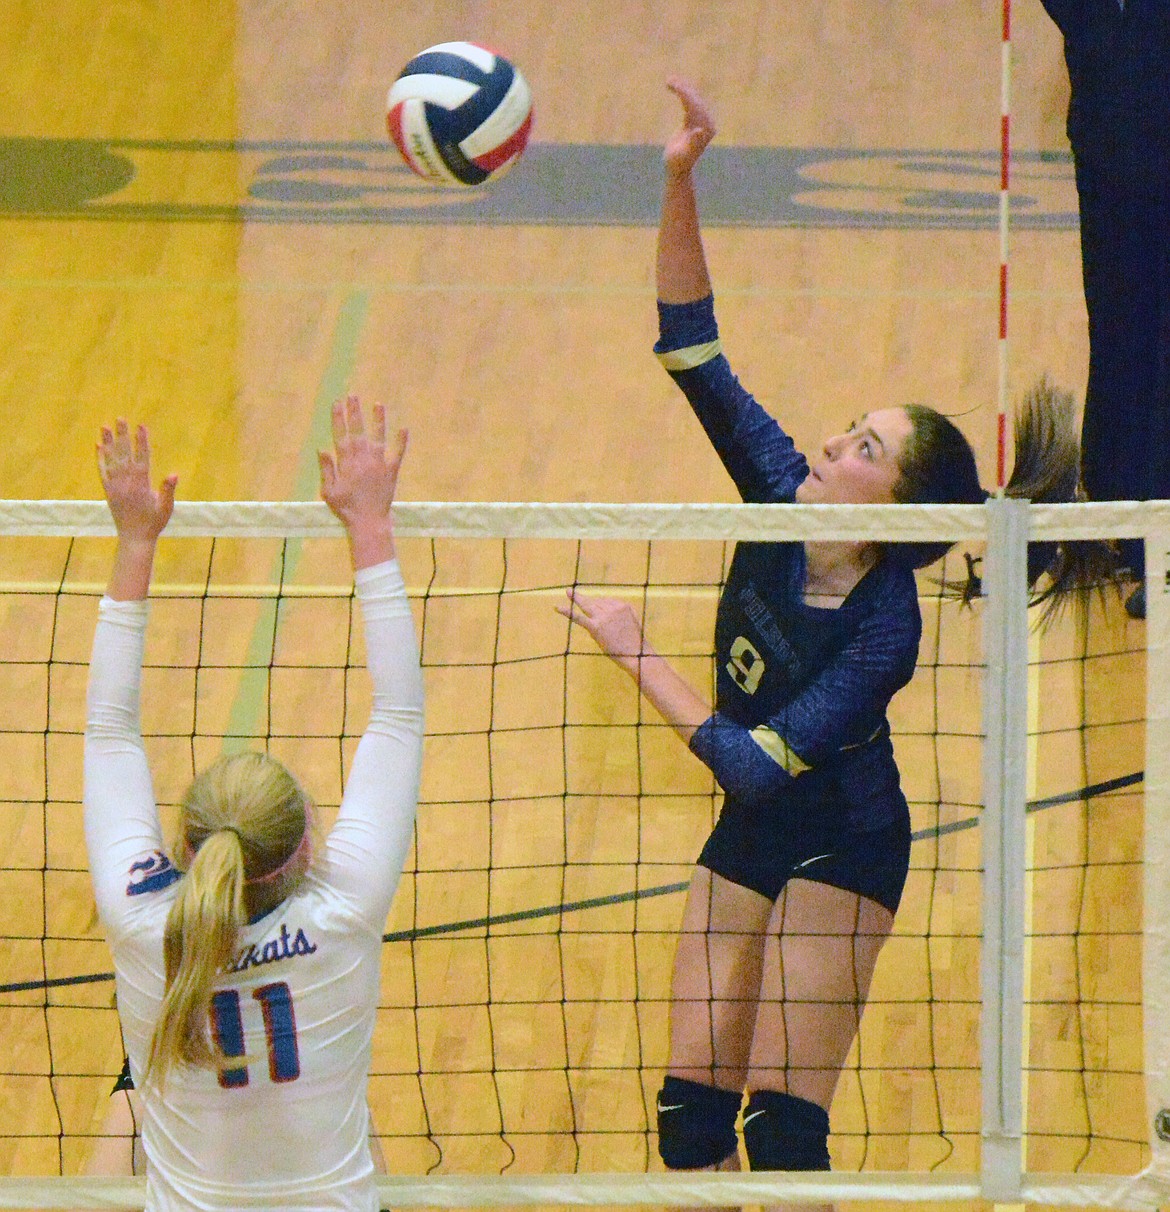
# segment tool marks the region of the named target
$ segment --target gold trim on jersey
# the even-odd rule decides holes
[[[702,344],[675,350],[661,352],[657,356],[666,370],[675,372],[693,369],[713,359],[722,353],[721,341],[717,338],[715,340]]]
[[[752,738],[773,760],[794,777],[812,768],[795,753],[784,738],[768,727],[761,725],[751,730],[750,734]]]

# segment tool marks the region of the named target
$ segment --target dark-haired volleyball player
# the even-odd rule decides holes
[[[384,411],[376,407],[370,433],[354,398],[333,406],[334,453],[321,455],[322,495],[346,529],[363,617],[373,696],[369,722],[352,762],[340,810],[320,855],[315,854],[312,805],[287,769],[262,753],[235,754],[216,761],[199,773],[183,798],[173,859],[165,852],[138,720],[148,592],[155,548],[173,508],[175,478],[152,487],[145,428],[132,435],[124,421],[102,433],[97,462],[119,538],[107,592],[100,605],[90,673],[85,746],[85,832],[96,901],[114,959],[119,1013],[141,1109],[148,1210],[254,1208],[375,1210],[378,1206],[370,1147],[367,1084],[380,974],[383,926],[412,835],[422,748],[422,680],[413,620],[397,561],[390,515],[406,434],[388,452]]]
[[[892,749],[886,706],[914,672],[922,626],[914,570],[942,557],[946,544],[806,543],[739,543],[720,599],[716,627],[716,702],[714,711],[649,645],[629,604],[572,592],[562,612],[589,631],[718,780],[725,794],[722,811],[694,869],[674,964],[669,1067],[658,1101],[659,1149],[672,1169],[739,1169],[736,1120],[745,1088],[744,1144],[753,1169],[814,1170],[829,1168],[829,1111],[840,1070],[856,1033],[878,955],[892,927],[909,866],[910,819]],[[670,82],[683,105],[683,126],[665,145],[665,187],[657,260],[660,330],[656,353],[684,393],[744,499],[753,502],[855,503],[920,502],[983,503],[972,449],[952,422],[927,407],[885,408],[865,414],[809,461],[733,375],[720,349],[691,171],[715,131],[706,108],[691,85]],[[1033,483],[1012,482],[1013,495],[1074,495],[1077,455],[1070,398],[1039,388],[1029,398],[1015,464],[1038,475]]]

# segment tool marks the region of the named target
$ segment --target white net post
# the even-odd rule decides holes
[[[984,635],[985,660],[982,842],[983,846],[983,929],[981,983],[982,1138],[981,1177],[984,1198],[999,1203],[1019,1200],[1022,1182],[1024,962],[1027,747],[1027,599],[1026,570],[1028,503],[999,497],[986,503],[989,517],[986,561]]]

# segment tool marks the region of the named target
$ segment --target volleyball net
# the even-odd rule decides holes
[[[1170,505],[1034,506],[996,499],[981,507],[399,504],[399,554],[416,613],[427,689],[427,743],[415,843],[388,921],[370,1089],[373,1122],[389,1167],[381,1189],[389,1206],[768,1203],[783,1200],[970,1200],[1148,1208],[1170,1199],[1170,604],[1153,591],[1145,625],[1128,620],[1117,599],[1095,598],[1081,627],[1071,612],[1043,631],[1025,603],[1028,541],[1144,536],[1150,586],[1165,585]],[[909,883],[832,1107],[832,1174],[665,1174],[656,1152],[654,1101],[666,1065],[671,964],[689,872],[720,807],[718,786],[589,639],[553,609],[569,586],[629,598],[644,616],[649,638],[700,691],[711,692],[713,616],[734,541],[810,539],[957,540],[948,562],[919,575],[924,634],[917,674],[890,712],[914,836]],[[112,526],[101,502],[9,502],[0,504],[0,550],[8,573],[0,599],[0,1163],[0,1207],[140,1207],[142,1179],[80,1179],[123,1061],[110,958],[93,911],[80,822],[85,676],[97,602],[110,567]],[[370,698],[344,541],[323,504],[181,503],[159,549],[144,678],[144,735],[167,832],[191,774],[225,748],[263,747],[294,769],[329,822]],[[940,577],[959,578],[966,554],[980,560],[985,597],[968,607],[940,591]]]

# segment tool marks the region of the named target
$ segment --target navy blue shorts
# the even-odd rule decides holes
[[[911,836],[908,812],[892,825],[870,831],[860,831],[844,826],[843,814],[826,805],[808,804],[799,814],[788,810],[768,812],[728,799],[699,857],[698,863],[726,879],[776,901],[790,878],[799,878],[835,886],[875,901],[896,914],[909,870]]]

